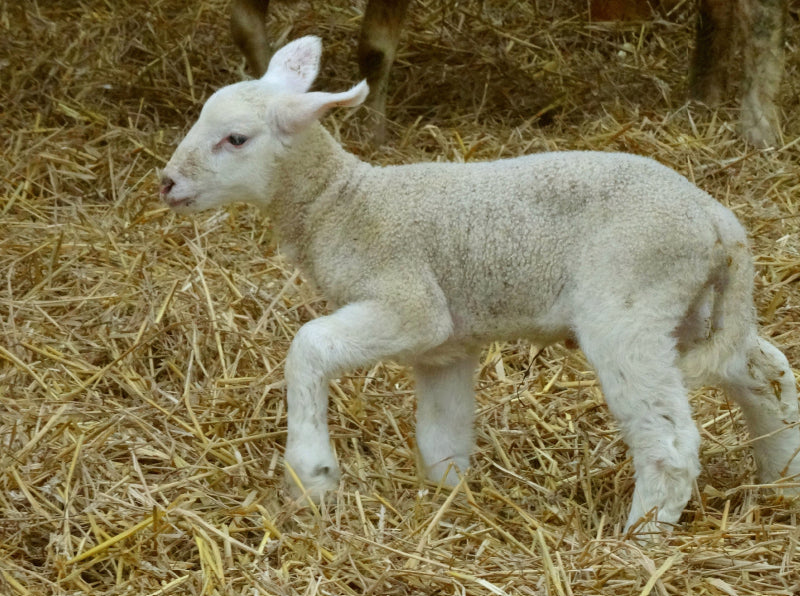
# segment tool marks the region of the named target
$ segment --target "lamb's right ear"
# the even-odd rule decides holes
[[[320,38],[316,36],[306,36],[293,41],[279,49],[273,56],[269,64],[267,71],[261,79],[264,83],[274,84],[292,92],[303,93],[309,89],[318,74],[319,66],[322,50],[322,43]]]
[[[318,120],[328,111],[336,107],[354,107],[360,105],[367,97],[369,88],[365,80],[348,90],[340,93],[312,92],[288,96],[280,105],[275,107],[275,116],[278,129],[282,134],[290,136],[298,133]]]

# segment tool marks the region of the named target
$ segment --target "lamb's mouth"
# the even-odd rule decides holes
[[[182,209],[190,207],[195,201],[195,197],[185,197],[181,198],[168,198],[164,200],[170,208],[175,209]]]

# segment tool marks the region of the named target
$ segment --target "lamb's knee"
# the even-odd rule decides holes
[[[325,377],[335,376],[354,359],[354,354],[358,352],[358,346],[348,341],[336,332],[335,326],[328,317],[321,317],[305,323],[298,331],[293,339],[286,357],[285,372],[289,384],[299,376],[319,375]]]
[[[314,319],[300,327],[290,345],[287,355],[286,365],[287,369],[303,367],[312,365],[320,359],[320,352],[324,351],[324,347],[319,343],[325,341],[324,335],[319,332],[318,328],[320,319]]]

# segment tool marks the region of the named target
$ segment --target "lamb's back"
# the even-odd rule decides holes
[[[690,275],[702,276],[716,238],[715,220],[719,204],[681,175],[653,160],[628,154],[595,152],[552,152],[498,161],[463,164],[427,163],[371,169],[355,188],[351,214],[341,218],[341,229],[348,220],[358,239],[356,253],[364,255],[359,267],[388,268],[400,278],[430,273],[445,293],[458,330],[478,338],[494,333],[500,326],[519,336],[519,329],[531,328],[528,335],[547,334],[545,327],[553,327],[553,336],[560,335],[562,322],[568,326],[571,293],[587,278],[616,276],[620,283],[649,283],[664,272],[665,263],[672,261],[683,267],[697,267]]]

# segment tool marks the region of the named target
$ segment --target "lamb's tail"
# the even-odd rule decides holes
[[[695,331],[681,337],[681,329],[678,330],[681,350],[681,366],[689,386],[699,386],[705,384],[719,385],[726,377],[729,364],[740,360],[742,351],[756,340],[756,316],[753,300],[754,267],[745,232],[733,214],[718,204],[714,219],[718,237],[712,255],[712,264],[708,281],[687,314],[685,327]]]
[[[800,434],[797,392],[794,375],[784,354],[770,342],[758,336],[753,296],[754,267],[744,232],[731,213],[721,208],[722,217],[715,218],[718,228],[718,252],[707,294],[713,297],[709,308],[709,299],[701,299],[701,307],[705,305],[710,324],[706,337],[696,341],[681,352],[680,364],[688,383],[693,385],[712,384],[721,387],[741,408],[750,433],[761,481],[772,482],[783,476],[800,476]],[[786,493],[800,494],[800,485],[787,485]]]

